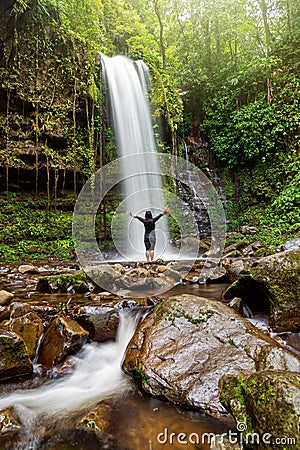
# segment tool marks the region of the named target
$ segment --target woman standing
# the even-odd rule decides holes
[[[130,217],[136,218],[144,224],[145,229],[144,238],[144,242],[146,250],[146,258],[148,263],[153,263],[154,255],[154,250],[156,242],[155,223],[164,215],[169,211],[165,210],[157,216],[153,218],[151,211],[147,210],[145,214],[145,218],[135,215],[129,212]]]

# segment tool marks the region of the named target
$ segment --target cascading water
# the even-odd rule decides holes
[[[105,82],[108,89],[109,102],[119,155],[123,157],[134,154],[141,154],[139,171],[140,175],[132,177],[125,162],[122,166],[122,174],[125,196],[125,209],[143,217],[146,210],[151,210],[154,216],[166,208],[163,197],[162,182],[158,160],[153,164],[153,158],[150,166],[146,153],[157,153],[147,94],[150,79],[147,67],[143,61],[134,61],[122,56],[116,56],[109,58],[101,54],[101,59]],[[129,220],[126,250],[123,256],[128,259],[140,260],[144,258],[143,232],[142,225],[136,220]],[[156,258],[160,257],[166,248],[169,237],[167,222],[164,218],[157,223],[156,230],[157,241],[156,248]]]
[[[88,344],[73,358],[74,366],[71,374],[61,378],[49,381],[44,385],[35,389],[18,391],[0,398],[0,410],[9,407],[13,407],[24,427],[25,434],[20,441],[10,448],[11,450],[40,449],[39,444],[49,421],[53,423],[62,420],[66,414],[71,415],[87,408],[91,408],[103,400],[130,389],[131,383],[129,377],[124,374],[121,369],[121,363],[127,345],[132,336],[141,317],[141,312],[130,312],[120,314],[120,324],[116,341],[103,344]]]

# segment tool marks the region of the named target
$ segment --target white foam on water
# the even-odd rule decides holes
[[[116,341],[100,344],[92,343],[86,345],[74,358],[75,364],[73,372],[65,377],[53,380],[36,389],[17,391],[9,395],[0,397],[0,409],[14,406],[24,425],[36,422],[39,416],[58,416],[67,412],[76,411],[92,406],[107,398],[130,389],[131,383],[130,378],[121,371],[122,358],[142,313],[126,313],[122,312],[120,316],[120,324]]]

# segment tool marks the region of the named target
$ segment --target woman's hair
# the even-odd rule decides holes
[[[145,213],[145,219],[153,219],[153,218],[152,214],[150,210],[147,210]]]

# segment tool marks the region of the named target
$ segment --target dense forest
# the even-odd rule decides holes
[[[72,255],[72,207],[82,185],[92,173],[117,156],[112,131],[107,120],[100,62],[100,52],[110,56],[120,53],[134,59],[143,59],[150,69],[153,83],[153,118],[163,131],[156,136],[159,150],[182,156],[186,145],[190,160],[200,168],[207,167],[217,188],[226,196],[226,212],[230,231],[239,232],[242,225],[252,225],[258,228],[257,239],[263,240],[265,246],[274,246],[300,232],[300,3],[293,0],[79,0],[2,0],[0,7],[0,175],[0,257],[9,260],[53,256],[68,257]],[[113,210],[109,203],[101,210],[100,241],[109,242],[109,223]],[[242,238],[237,233],[233,239]]]

